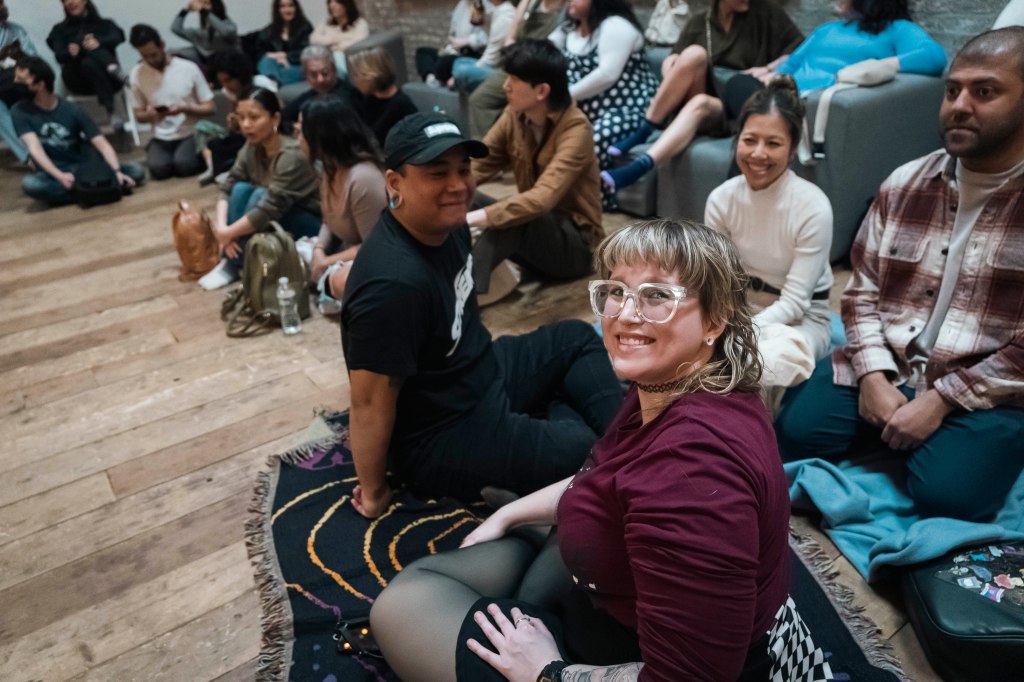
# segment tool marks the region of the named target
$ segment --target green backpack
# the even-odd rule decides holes
[[[287,277],[289,282],[296,289],[298,311],[302,320],[310,316],[310,306],[306,267],[298,253],[293,238],[275,221],[264,231],[254,234],[246,244],[240,286],[228,292],[222,306],[221,317],[226,323],[226,332],[229,337],[247,337],[268,333],[280,323],[277,295],[278,282],[280,277]]]

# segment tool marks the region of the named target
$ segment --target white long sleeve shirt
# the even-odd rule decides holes
[[[782,292],[779,299],[756,315],[755,322],[762,326],[772,322],[791,325],[801,320],[812,305],[812,295],[817,291],[829,289],[833,282],[829,259],[833,233],[833,216],[831,204],[821,189],[788,170],[768,188],[757,191],[751,189],[742,175],[732,178],[713,190],[707,201],[705,219],[708,225],[728,235],[733,242],[748,273]]]

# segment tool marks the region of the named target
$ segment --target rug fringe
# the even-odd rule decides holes
[[[835,605],[840,616],[863,651],[869,663],[876,667],[891,672],[904,682],[913,682],[903,670],[902,665],[891,644],[881,639],[881,630],[870,618],[863,614],[865,608],[854,604],[855,592],[837,581],[840,571],[835,565],[834,561],[816,539],[809,535],[803,535],[790,526],[791,541],[801,559],[813,569],[812,573],[823,588],[830,601]]]
[[[277,481],[282,464],[295,465],[312,458],[315,453],[333,446],[344,431],[337,429],[327,421],[335,435],[303,444],[284,453],[269,456],[266,461],[266,468],[257,475],[253,496],[248,507],[249,517],[245,524],[244,535],[247,551],[254,570],[254,576],[261,609],[262,640],[260,653],[257,658],[255,679],[259,682],[284,682],[289,672],[294,641],[293,618],[284,579],[277,561],[271,525],[271,518]],[[329,410],[317,410],[317,416],[324,416]]]

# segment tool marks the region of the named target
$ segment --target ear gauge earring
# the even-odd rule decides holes
[[[714,337],[708,337],[706,340],[707,345],[712,346],[714,343]]]
[[[393,210],[394,209],[396,208],[396,205],[393,199],[391,200],[389,200],[389,208]]]
[[[401,200],[400,196],[389,197],[389,208],[393,210],[397,208],[401,204]]]

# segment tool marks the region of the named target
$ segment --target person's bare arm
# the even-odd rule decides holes
[[[352,504],[358,513],[367,518],[377,518],[390,506],[392,492],[386,480],[388,450],[396,417],[397,402],[402,380],[366,370],[352,370],[350,374],[351,397],[350,418],[350,439],[353,459],[359,483],[353,491]]]
[[[40,140],[36,134],[30,132],[22,135],[21,138],[25,144],[35,164],[42,170],[62,184],[66,189],[70,189],[74,183],[74,178],[73,174],[62,171],[55,166],[45,151]]]
[[[574,477],[570,476],[508,504],[500,508],[488,518],[462,542],[461,546],[464,547],[502,537],[507,531],[520,526],[531,525],[554,525],[556,509],[562,494]]]

